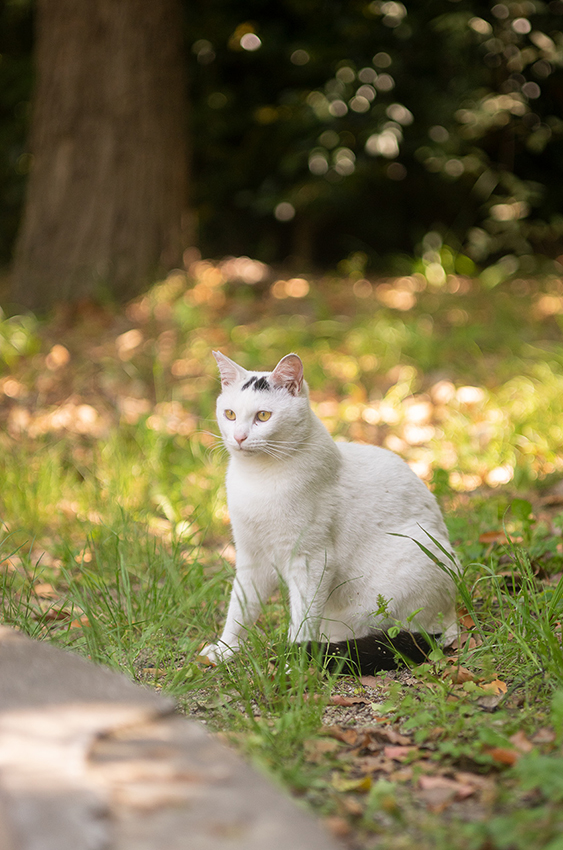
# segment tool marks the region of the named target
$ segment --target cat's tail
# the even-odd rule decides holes
[[[406,666],[409,662],[417,664],[426,660],[433,647],[430,641],[439,640],[440,634],[424,636],[418,633],[402,630],[393,638],[384,630],[375,630],[360,638],[327,643],[317,642],[306,643],[306,650],[311,657],[318,660],[330,670],[348,674],[369,675],[381,670],[394,670]]]

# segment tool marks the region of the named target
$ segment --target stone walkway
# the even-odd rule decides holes
[[[45,643],[36,642],[5,627],[0,627],[0,850],[338,850],[339,845],[298,805],[216,740],[198,724],[174,713],[173,701],[127,680],[122,676]]]

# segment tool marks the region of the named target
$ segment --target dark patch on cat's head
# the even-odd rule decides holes
[[[264,376],[253,376],[240,388],[243,390],[247,388],[251,387],[255,390],[269,390],[271,389],[270,385],[267,380]]]

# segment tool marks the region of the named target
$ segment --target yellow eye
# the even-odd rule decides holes
[[[259,421],[264,422],[270,419],[271,415],[272,415],[271,412],[262,410],[257,413],[257,417],[256,417]]]
[[[233,421],[236,419],[236,415],[234,411],[230,409],[226,409],[224,412],[225,417],[229,420]]]

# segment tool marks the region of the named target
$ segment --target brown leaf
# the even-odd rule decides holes
[[[305,740],[304,744],[305,756],[309,762],[320,762],[324,756],[330,753],[333,753],[339,750],[340,746],[339,742],[333,738],[322,737]]]
[[[491,748],[484,748],[484,752],[489,755],[497,762],[504,765],[510,766],[514,765],[521,755],[517,750],[500,747],[493,747]]]
[[[477,635],[466,630],[462,630],[456,638],[455,638],[450,645],[450,649],[457,650],[464,648],[469,649],[473,649],[482,644],[481,638]]]
[[[38,596],[44,598],[55,598],[60,595],[58,591],[49,583],[40,582],[34,585],[34,593]]]
[[[364,696],[346,696],[338,694],[335,694],[330,696],[329,704],[348,707],[357,704],[368,704],[372,701]]]
[[[419,785],[422,791],[421,797],[429,810],[438,813],[442,811],[450,805],[455,800],[465,799],[475,793],[475,789],[472,785],[463,783],[453,779],[438,775],[423,776],[419,777]]]
[[[498,543],[503,544],[508,542],[507,538],[503,530],[491,530],[482,533],[479,537],[479,542],[483,544],[487,544]]]
[[[496,679],[488,683],[481,685],[481,688],[486,691],[495,695],[505,694],[507,691],[507,684],[499,679]]]
[[[454,684],[462,684],[466,682],[472,682],[476,680],[476,676],[468,669],[460,665],[456,665],[455,667],[446,671],[443,678],[450,678]]]
[[[385,740],[394,745],[410,745],[412,740],[408,737],[398,732],[390,726],[384,726],[382,727],[376,727],[369,730],[372,737],[381,740]]]
[[[33,619],[42,619],[43,621],[50,622],[70,620],[71,612],[69,609],[52,607],[43,612],[41,611],[33,614]]]
[[[337,816],[330,816],[324,819],[324,822],[329,831],[337,838],[344,838],[350,834],[352,828],[345,818]]]
[[[463,782],[440,775],[424,775],[419,778],[419,787],[424,790],[429,790],[437,788],[444,788],[452,791],[457,799],[463,799],[472,795],[475,791],[475,787],[469,783]]]
[[[339,799],[338,803],[340,808],[341,808],[349,815],[353,817],[358,817],[362,815],[364,810],[362,805],[356,797],[346,796]]]
[[[354,760],[354,769],[364,774],[382,771],[386,771],[386,767],[388,763],[381,755],[371,755],[358,758]]]
[[[398,761],[403,761],[410,757],[414,753],[419,752],[418,747],[414,746],[386,746],[384,749],[384,754],[386,758]]]
[[[374,676],[369,675],[365,675],[360,678],[360,683],[366,687],[377,687],[381,685],[382,681]]]
[[[547,728],[542,728],[533,735],[531,739],[533,743],[537,744],[548,743],[553,743],[556,739],[556,735],[553,729]]]
[[[527,753],[531,752],[534,748],[533,744],[527,737],[523,731],[520,730],[510,737],[510,741],[517,750],[522,753]]]
[[[356,744],[358,739],[358,730],[354,728],[346,728],[336,725],[324,727],[324,733],[351,746]]]

